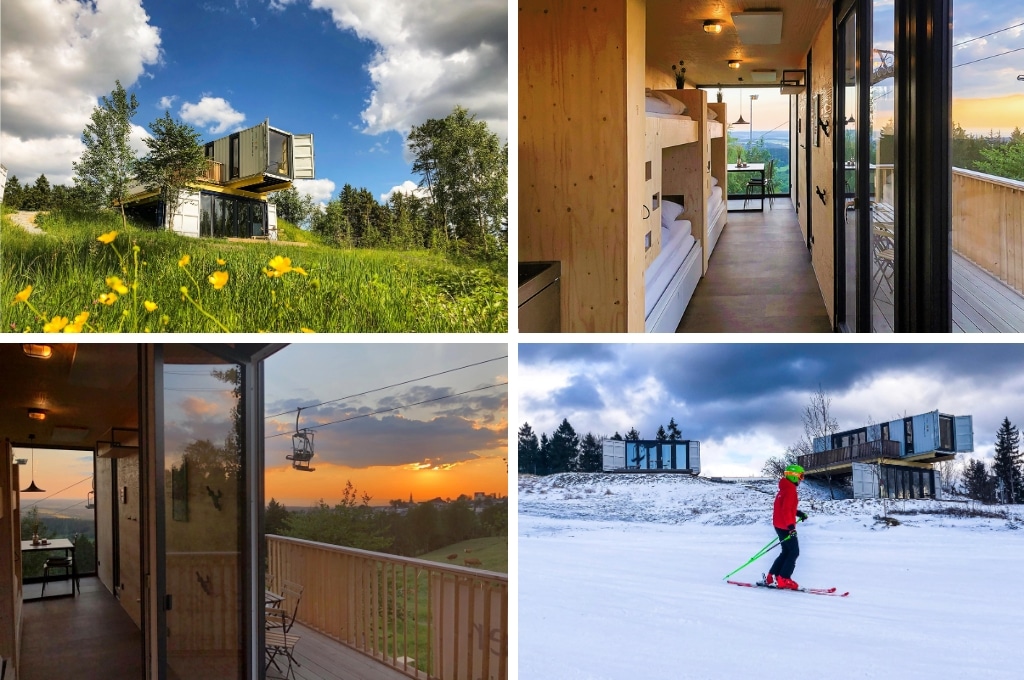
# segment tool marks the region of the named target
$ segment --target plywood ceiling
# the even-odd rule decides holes
[[[25,356],[20,343],[2,343],[0,347],[0,364],[3,368],[3,388],[0,392],[0,437],[9,438],[14,444],[63,445],[70,447],[92,447],[97,439],[111,427],[137,427],[138,393],[137,345],[131,344],[53,344],[53,357],[46,359],[36,359]],[[84,428],[88,430],[80,442],[54,441],[55,427],[60,441],[61,428]],[[44,422],[27,418],[27,408],[43,408],[49,414]]]
[[[646,56],[648,65],[667,72],[682,59],[685,63],[687,81],[703,85],[749,85],[752,81],[751,72],[755,69],[777,69],[781,78],[783,69],[802,68],[803,59],[821,23],[829,18],[831,2],[827,0],[780,0],[767,4],[762,0],[647,0],[647,27]],[[777,45],[743,45],[731,17],[732,12],[753,11],[779,10],[783,12],[782,42]],[[722,20],[723,30],[718,36],[703,32],[703,22],[708,19]],[[728,69],[727,63],[729,59],[739,59],[743,62],[739,70]]]

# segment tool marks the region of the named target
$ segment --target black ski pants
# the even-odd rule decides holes
[[[775,528],[781,544],[781,553],[774,561],[770,570],[770,573],[789,579],[792,576],[799,553],[799,548],[797,536],[793,536],[789,538],[789,530]]]

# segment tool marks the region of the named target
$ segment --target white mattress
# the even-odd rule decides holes
[[[724,205],[723,194],[723,189],[719,186],[713,186],[710,194],[706,202],[706,207],[707,223],[709,227],[713,223],[714,219],[721,210]]]
[[[650,313],[687,255],[694,245],[695,241],[691,233],[691,223],[687,220],[678,220],[675,227],[665,241],[666,229],[662,231],[663,237],[660,253],[646,270],[645,281],[645,318]]]
[[[648,111],[645,115],[648,117],[652,117],[672,119],[679,120],[692,120],[692,118],[687,115],[680,115],[664,113],[652,112]]]

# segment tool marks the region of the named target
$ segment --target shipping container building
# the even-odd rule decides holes
[[[603,442],[603,472],[686,472],[696,475],[700,473],[700,442],[695,440],[662,441],[656,440],[621,440],[607,439]]]

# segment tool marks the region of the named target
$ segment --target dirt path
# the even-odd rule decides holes
[[[39,227],[35,226],[35,220],[40,211],[19,211],[8,216],[14,223],[23,228],[30,233],[35,234],[43,234],[43,232]]]

